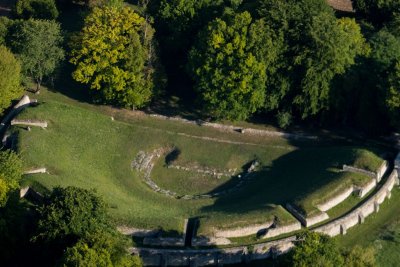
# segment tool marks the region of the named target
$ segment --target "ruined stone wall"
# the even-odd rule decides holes
[[[310,139],[314,140],[319,138],[316,136],[307,135],[302,133],[290,133],[277,131],[257,129],[251,128],[245,128],[237,126],[221,124],[217,123],[213,123],[197,120],[198,121],[189,120],[177,117],[173,117],[156,114],[150,114],[151,117],[160,118],[158,119],[177,121],[194,125],[203,126],[212,128],[220,130],[226,132],[239,132],[244,134],[273,137],[281,137],[289,139]]]
[[[237,237],[247,236],[251,235],[256,234],[260,231],[270,228],[274,223],[273,219],[263,224],[253,225],[245,227],[240,227],[231,229],[223,230],[218,229],[218,230],[213,231],[214,235],[217,237],[222,237],[226,238]]]
[[[292,205],[288,204],[287,203],[286,208],[287,210],[301,222],[301,224],[307,227],[314,225],[325,220],[329,219],[329,215],[324,212],[320,212],[319,214],[313,216],[307,217],[304,215],[294,207]]]
[[[348,188],[341,193],[325,202],[321,204],[317,205],[317,207],[319,210],[324,212],[330,209],[339,204],[349,197],[354,191],[354,187],[352,186]]]
[[[359,207],[348,214],[325,225],[319,227],[315,229],[315,231],[326,234],[330,236],[335,236],[341,234],[346,234],[346,230],[358,224],[363,222],[365,218],[374,212],[379,212],[379,205],[384,202],[385,198],[390,198],[391,194],[391,190],[393,189],[394,185],[399,183],[398,175],[396,170],[393,170],[385,183],[381,187],[378,191]]]
[[[361,187],[357,187],[356,190],[358,193],[359,197],[363,197],[367,194],[373,189],[376,187],[377,183],[376,179],[371,179],[371,181],[365,185]]]
[[[277,227],[268,229],[266,233],[263,237],[264,238],[270,238],[278,236],[284,234],[289,233],[300,230],[301,228],[301,223],[297,221],[291,224],[286,225],[278,226]]]
[[[36,103],[38,101],[36,100],[32,100],[26,95],[24,95],[18,103],[12,108],[8,114],[6,114],[0,124],[0,134],[5,133],[7,127],[9,123],[19,112],[32,103]]]
[[[389,163],[386,161],[384,161],[381,166],[380,166],[376,172],[376,176],[377,182],[380,182],[382,178],[385,174],[387,171],[389,167]]]
[[[294,246],[293,242],[296,237],[290,237],[276,241],[272,241],[254,245],[250,248],[245,246],[241,246],[233,248],[219,249],[212,249],[196,250],[192,249],[182,250],[163,249],[141,248],[131,248],[129,253],[141,256],[144,266],[198,266],[217,265],[238,264],[255,260],[265,259],[275,255],[279,255],[285,253]]]

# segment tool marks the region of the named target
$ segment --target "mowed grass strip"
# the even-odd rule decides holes
[[[160,227],[167,231],[182,231],[184,219],[190,217],[207,218],[206,227],[228,227],[261,223],[272,216],[278,216],[283,223],[290,215],[281,211],[281,205],[303,198],[338,181],[341,177],[329,175],[329,168],[343,164],[353,164],[358,158],[357,151],[367,151],[363,148],[344,146],[334,146],[330,144],[308,147],[308,142],[295,144],[285,139],[260,137],[252,138],[233,133],[229,134],[208,128],[145,117],[130,118],[111,120],[108,107],[90,105],[78,102],[54,93],[44,91],[39,98],[42,104],[37,107],[26,109],[19,118],[47,120],[50,126],[45,130],[34,128],[29,132],[19,127],[14,128],[19,134],[18,147],[25,161],[26,168],[47,167],[50,174],[30,176],[25,178],[25,183],[40,184],[49,189],[55,186],[76,186],[95,189],[109,203],[111,215],[118,224],[124,224],[136,227],[153,228]],[[143,181],[141,173],[131,169],[131,163],[139,151],[151,152],[156,148],[176,146],[182,151],[182,162],[194,162],[200,165],[219,169],[240,168],[248,161],[256,159],[261,163],[261,170],[255,174],[251,181],[238,191],[220,198],[197,200],[178,200],[153,192]],[[189,192],[227,188],[237,183],[236,179],[227,179],[216,183],[203,180],[200,184],[177,182],[176,187]],[[259,144],[242,144],[214,141],[197,137],[217,138],[229,141],[251,142]],[[173,177],[167,177],[172,181],[164,185],[173,187]],[[179,179],[186,179],[182,174]]]

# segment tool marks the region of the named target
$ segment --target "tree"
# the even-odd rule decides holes
[[[102,229],[108,226],[105,203],[91,191],[74,187],[68,187],[64,188],[55,188],[49,198],[47,202],[40,210],[40,219],[38,225],[38,233],[36,238],[47,242],[51,242],[55,241],[62,244],[67,245],[73,244],[81,238],[85,238],[86,236],[99,229]]]
[[[127,255],[125,248],[126,240],[122,238],[120,234],[113,231],[97,231],[80,240],[72,247],[68,248],[63,257],[61,265],[68,266],[105,266],[128,267],[138,267],[142,266],[140,258]]]
[[[353,3],[356,12],[363,16],[374,23],[380,25],[384,24],[391,21],[400,14],[400,2],[396,0],[354,0]]]
[[[0,207],[3,207],[7,203],[8,197],[10,190],[10,188],[8,184],[5,180],[4,178],[0,177]]]
[[[42,19],[55,20],[59,15],[55,1],[56,0],[20,0],[16,2],[14,13],[18,18],[27,19],[31,18],[38,19]]]
[[[12,30],[11,39],[11,46],[12,50],[22,62],[22,67],[24,72],[35,80],[37,84],[37,91],[39,91],[44,77],[51,75],[55,70],[63,59],[64,57],[64,52],[61,46],[63,40],[59,24],[53,21],[29,19],[29,20],[16,23]]]
[[[336,244],[333,240],[328,237],[328,236],[313,232],[308,231],[297,235],[296,240],[296,245],[290,255],[291,263],[292,267],[306,267],[310,266],[329,267],[337,267],[344,266],[344,260]]]
[[[264,105],[266,74],[267,64],[275,59],[275,53],[273,38],[269,29],[262,20],[252,22],[251,15],[247,12],[237,14],[227,14],[223,19],[215,19],[200,35],[197,43],[190,53],[190,59],[189,66],[195,82],[195,88],[200,94],[207,111],[216,117],[237,120],[245,119]]]
[[[0,177],[2,177],[8,185],[9,188],[13,189],[17,189],[22,176],[22,168],[23,164],[22,161],[18,155],[14,152],[10,150],[6,150],[4,151],[0,151]]]
[[[376,265],[375,256],[375,252],[373,248],[371,247],[363,248],[359,246],[357,246],[346,252],[343,254],[345,262],[344,261],[344,266],[349,267],[375,267]]]
[[[332,80],[337,76],[343,74],[348,68],[354,64],[357,56],[367,54],[369,50],[362,35],[359,25],[351,18],[336,19],[332,10],[324,1],[314,0],[289,1],[273,0],[260,0],[255,12],[257,17],[264,18],[268,26],[275,31],[277,36],[283,36],[284,43],[282,47],[279,64],[276,65],[277,71],[267,82],[266,110],[274,110],[288,112],[304,119],[329,108],[329,98]]]
[[[0,16],[0,45],[6,45],[6,37],[7,37],[10,26],[13,24],[13,20],[11,20],[8,18],[4,16]]]
[[[82,31],[75,39],[72,44],[73,49],[72,54],[71,63],[75,65],[76,69],[73,74],[73,78],[77,81],[89,85],[92,90],[96,90],[100,95],[99,98],[105,102],[133,108],[138,108],[142,107],[148,103],[156,89],[154,81],[157,77],[159,71],[157,61],[153,51],[149,51],[149,47],[152,41],[152,34],[148,34],[144,39],[143,31],[146,21],[129,7],[118,8],[114,6],[105,6],[101,8],[94,8],[92,12],[85,20],[85,25]]]
[[[60,265],[65,267],[69,266],[86,267],[112,267],[113,265],[111,261],[111,257],[107,250],[103,249],[94,249],[89,247],[86,243],[82,242],[78,242],[75,246],[67,249],[65,254]]]
[[[220,17],[225,6],[228,6],[228,1],[218,0],[155,0],[149,2],[148,11],[154,18],[156,32],[156,36],[159,42],[162,62],[166,69],[168,77],[168,88],[170,92],[177,93],[181,96],[185,97],[193,95],[193,90],[187,90],[192,87],[192,80],[185,70],[187,64],[190,49],[197,40],[198,33],[211,21],[218,17]]]
[[[124,236],[117,232],[114,226],[109,222],[104,201],[91,191],[74,187],[68,187],[66,188],[54,188],[52,193],[46,201],[44,206],[39,209],[39,217],[37,233],[34,239],[37,242],[42,242],[42,247],[48,249],[48,254],[53,256],[55,261],[62,257],[61,265],[66,266],[116,266],[118,267],[139,266],[136,258],[128,256],[126,250],[128,243]]]
[[[11,101],[21,96],[23,92],[23,88],[21,86],[21,67],[20,63],[10,51],[4,46],[0,44],[0,115],[11,103]]]

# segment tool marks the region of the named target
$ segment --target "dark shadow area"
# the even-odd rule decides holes
[[[261,166],[259,171],[252,173],[251,180],[238,190],[229,194],[223,195],[215,200],[213,205],[202,208],[204,212],[218,212],[238,214],[259,210],[264,210],[273,204],[285,206],[288,203],[295,203],[340,177],[341,173],[330,170],[330,168],[341,168],[343,164],[352,165],[355,158],[347,149],[340,149],[340,147],[329,147],[323,148],[320,147],[316,148],[300,148],[281,157],[272,162],[272,166]],[[212,191],[220,191],[226,188],[234,186],[237,182],[234,178]]]
[[[181,150],[178,148],[174,148],[171,152],[166,155],[165,160],[165,164],[168,165],[172,164],[172,163],[178,159],[181,153]]]

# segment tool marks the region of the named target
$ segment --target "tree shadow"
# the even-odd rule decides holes
[[[288,203],[295,203],[341,177],[341,173],[333,170],[335,168],[341,168],[343,164],[347,164],[351,165],[354,161],[355,155],[346,150],[335,147],[315,148],[299,148],[274,160],[270,166],[262,166],[259,171],[252,173],[251,181],[249,181],[239,189],[229,194],[222,195],[211,205],[207,206],[202,209],[203,212],[215,212],[243,214],[253,211],[271,209],[278,205],[284,206]],[[234,187],[237,182],[234,178],[212,191],[220,191],[230,187]]]

